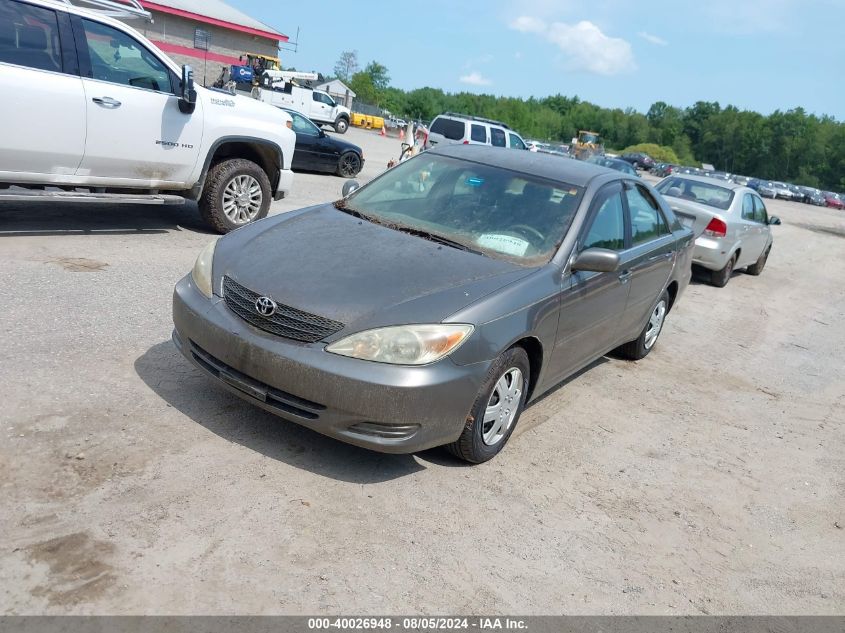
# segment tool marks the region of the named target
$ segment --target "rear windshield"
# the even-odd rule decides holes
[[[465,122],[447,118],[439,117],[433,123],[430,132],[440,134],[446,138],[452,140],[462,140],[465,133]]]
[[[713,184],[679,177],[669,177],[660,182],[656,188],[663,195],[692,201],[722,210],[726,210],[730,207],[734,197],[734,192],[730,189]]]

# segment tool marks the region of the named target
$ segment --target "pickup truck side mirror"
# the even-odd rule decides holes
[[[186,114],[190,114],[194,111],[197,98],[197,93],[194,84],[194,80],[192,67],[188,65],[183,65],[182,70],[182,76],[180,86],[181,92],[179,102],[180,111]]]
[[[597,248],[588,248],[577,255],[572,262],[571,269],[574,272],[582,271],[589,272],[615,272],[618,268],[620,264],[620,258],[618,253],[609,249]]]

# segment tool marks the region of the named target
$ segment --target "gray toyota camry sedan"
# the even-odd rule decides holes
[[[666,318],[690,280],[693,233],[679,223],[661,196],[638,178],[590,164],[538,153],[504,151],[492,147],[452,145],[425,151],[337,201],[271,217],[233,232],[204,248],[191,272],[176,285],[173,301],[174,343],[194,365],[240,397],[286,419],[347,442],[383,452],[411,452],[442,445],[468,462],[486,462],[508,442],[525,405],[612,349],[631,359],[643,359],[655,346]]]

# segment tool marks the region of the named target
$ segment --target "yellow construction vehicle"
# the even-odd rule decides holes
[[[597,132],[581,130],[573,141],[570,147],[570,154],[578,160],[586,160],[595,154],[604,154],[604,148],[600,141],[600,134]]]

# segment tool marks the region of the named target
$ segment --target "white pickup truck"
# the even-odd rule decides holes
[[[198,201],[200,213],[210,227],[223,233],[266,216],[272,199],[284,197],[292,187],[291,165],[296,141],[289,114],[250,98],[195,86],[190,66],[180,67],[130,26],[106,16],[126,13],[150,17],[136,0],[84,0],[99,10],[85,9],[55,0],[0,0],[0,94],[6,95],[0,101],[0,200],[35,200],[151,204],[179,204],[189,199]]]
[[[331,125],[338,134],[344,134],[349,127],[351,116],[349,109],[336,103],[334,99],[326,92],[297,85],[294,80],[317,80],[318,74],[290,71],[267,70],[260,78],[261,86],[253,89],[252,96],[259,100],[277,107],[286,107],[302,113],[318,126]]]

